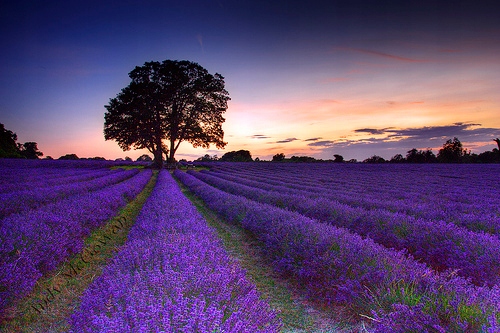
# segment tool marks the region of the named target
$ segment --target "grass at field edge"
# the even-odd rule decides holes
[[[111,219],[103,226],[93,231],[91,235],[85,240],[85,246],[83,250],[64,263],[56,270],[49,275],[41,278],[37,283],[33,291],[18,303],[15,309],[14,318],[6,323],[4,327],[0,327],[0,332],[24,332],[28,333],[49,332],[65,332],[69,329],[68,318],[78,305],[80,297],[94,279],[101,274],[106,264],[126,241],[130,229],[133,225],[145,202],[151,193],[156,183],[158,173],[155,171],[147,184],[138,196],[119,211],[118,215]]]
[[[264,245],[249,232],[238,226],[227,222],[206,206],[202,199],[194,194],[174,176],[186,198],[187,196],[206,220],[209,225],[214,228],[229,254],[238,261],[241,267],[246,270],[247,275],[261,293],[263,298],[267,300],[271,307],[277,310],[284,325],[281,333],[302,332],[328,332],[333,333],[362,332],[362,328],[354,328],[347,324],[341,324],[332,319],[331,313],[317,309],[300,296],[299,288],[288,281],[281,278],[274,273],[271,263],[265,257],[262,252]]]

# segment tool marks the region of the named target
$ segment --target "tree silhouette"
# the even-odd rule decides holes
[[[334,154],[333,157],[334,155],[334,162],[339,163],[340,163],[344,162],[344,158],[343,156],[338,154]]]
[[[387,161],[384,158],[377,155],[376,155],[371,156],[371,157],[364,160],[363,159],[363,163],[384,163]]]
[[[496,142],[498,146],[498,150],[500,151],[500,139],[498,138],[492,140]]]
[[[443,148],[440,149],[438,153],[437,158],[439,162],[452,163],[458,163],[462,162],[464,157],[467,155],[467,151],[463,148],[462,144],[458,138],[454,137],[452,141],[452,139],[447,140],[443,145]]]
[[[437,159],[431,149],[427,149],[426,151],[421,150],[417,150],[415,147],[407,152],[406,159],[407,162],[412,163],[432,163],[437,161]]]
[[[57,159],[60,160],[79,160],[79,157],[75,154],[67,154],[62,156],[61,156]]]
[[[11,131],[6,129],[3,124],[0,123],[0,157],[17,158],[21,157],[18,148],[16,144],[17,139],[17,135]]]
[[[230,98],[224,87],[224,78],[220,74],[210,75],[206,69],[194,62],[166,60],[162,62],[148,62],[130,72],[131,83],[106,105],[104,135],[106,140],[115,140],[124,151],[132,147],[136,149],[147,148],[154,156],[154,163],[156,167],[161,168],[163,164],[163,154],[167,155],[170,163],[175,162],[174,155],[182,141],[190,142],[194,147],[209,148],[210,144],[215,144],[217,148],[223,148],[226,144],[223,140],[222,124],[225,120],[223,114],[227,108],[227,103]],[[169,140],[169,145],[164,144],[164,140]]]
[[[27,159],[39,159],[39,157],[44,156],[42,152],[38,150],[37,143],[35,142],[27,142],[23,144],[18,144],[18,146],[21,156],[22,156]]]
[[[149,155],[145,154],[144,154],[137,158],[138,163],[139,162],[151,162],[153,161],[151,157]]]
[[[283,153],[278,153],[273,156],[272,161],[278,162],[280,161],[284,161],[285,159],[285,154]]]
[[[402,154],[397,154],[393,156],[390,161],[392,163],[402,163],[406,161],[404,157],[403,158]]]
[[[249,162],[253,161],[250,151],[246,150],[241,150],[237,151],[233,151],[225,153],[220,159],[220,161],[227,162]]]

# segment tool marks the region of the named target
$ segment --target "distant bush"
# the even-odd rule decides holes
[[[64,155],[58,158],[58,160],[79,160],[79,157],[75,154],[67,154],[65,155]]]

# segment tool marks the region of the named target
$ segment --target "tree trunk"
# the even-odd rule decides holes
[[[156,169],[162,169],[163,167],[163,155],[161,149],[162,148],[154,150],[154,154],[153,167]]]
[[[175,163],[175,157],[174,159],[175,151],[175,141],[176,140],[172,139],[170,141],[170,149],[168,159],[168,163],[171,164]]]
[[[155,140],[156,141],[154,149],[154,159],[153,164],[154,168],[158,169],[162,169],[163,167],[163,158],[162,145],[161,136],[157,136]]]

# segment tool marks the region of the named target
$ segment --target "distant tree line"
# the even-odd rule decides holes
[[[469,150],[465,149],[458,138],[455,137],[446,141],[436,156],[431,149],[423,150],[418,150],[414,148],[408,151],[405,158],[400,154],[395,155],[391,159],[387,161],[380,156],[374,155],[362,162],[367,163],[440,163],[500,163],[500,139],[494,139],[498,146],[490,151],[486,151],[479,154],[473,153]]]
[[[17,137],[16,133],[6,129],[4,125],[0,123],[0,158],[17,158],[34,159],[38,159],[44,154],[38,150],[37,143],[33,142],[17,143]]]
[[[389,161],[380,156],[374,155],[362,161],[364,163],[500,163],[500,139],[494,139],[498,146],[490,151],[486,151],[479,154],[473,153],[469,150],[465,149],[459,139],[455,137],[452,139],[447,140],[439,150],[436,156],[431,149],[421,150],[414,148],[408,151],[404,157],[402,154],[396,154]],[[294,156],[287,158],[284,153],[278,153],[272,157],[272,162],[289,162],[293,163],[308,162],[358,163],[357,159],[345,160],[343,156],[338,154],[333,155],[334,159],[325,160],[307,156]],[[225,154],[220,158],[215,155],[211,156],[207,154],[197,159],[197,161],[209,162],[214,161],[245,162],[253,161],[251,154],[248,150],[240,150],[238,151],[232,151]],[[260,161],[257,157],[254,161]]]
[[[220,158],[217,157],[217,155],[211,156],[207,154],[202,157],[198,158],[197,161],[201,161],[206,162],[211,161],[234,162],[250,162],[254,161],[249,150],[239,150],[237,151],[231,151],[226,153]],[[255,160],[258,161],[258,158]]]

